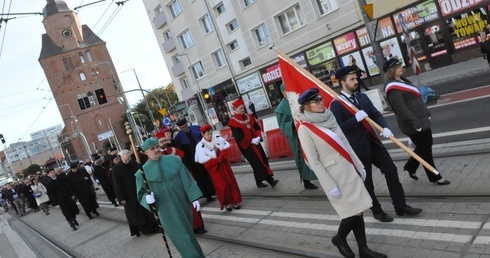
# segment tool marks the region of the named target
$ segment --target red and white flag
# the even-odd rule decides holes
[[[323,96],[325,108],[329,108],[331,102],[337,98],[338,98],[338,94],[313,75],[287,56],[278,52],[278,56],[280,68],[284,85],[287,92],[293,92],[300,94],[306,90],[312,88],[318,88],[321,96]],[[347,103],[339,98],[340,103],[350,112],[354,115],[358,110],[352,105]],[[361,123],[374,135],[376,139],[379,139],[373,127],[365,119]]]

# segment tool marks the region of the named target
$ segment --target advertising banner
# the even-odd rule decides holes
[[[372,45],[363,49],[362,50],[366,63],[367,67],[367,72],[368,72],[371,77],[380,73],[379,67],[377,66],[377,62]]]
[[[403,17],[403,21],[405,22],[407,30],[415,28],[421,25],[435,20],[439,18],[436,4],[431,0],[429,0],[411,7],[393,15],[393,17],[398,33],[404,32],[403,31],[401,22],[398,17]]]
[[[260,80],[260,77],[258,73],[254,73],[237,80],[236,79],[236,84],[238,88],[240,93],[242,93],[247,92],[260,87],[262,86],[262,84]]]
[[[254,103],[255,109],[257,111],[259,111],[264,110],[269,108],[269,104],[267,100],[267,96],[263,88],[256,90],[248,93],[248,95],[249,101]]]
[[[396,34],[395,29],[391,21],[390,16],[385,18],[378,21],[378,27],[377,29],[381,31],[380,35],[382,36],[380,37],[375,39],[378,41],[395,35]],[[371,41],[369,37],[368,32],[366,27],[363,27],[355,31],[360,45],[362,47],[364,47],[371,44]]]
[[[349,32],[351,33],[346,34],[335,39],[333,41],[338,55],[342,55],[344,54],[352,51],[358,49],[358,45],[357,45],[355,37],[354,32]]]
[[[342,67],[347,66],[351,66],[355,63],[361,70],[366,71],[366,69],[363,62],[362,61],[361,55],[359,51],[357,51],[350,54],[343,56],[340,58],[341,64]],[[367,77],[367,76],[366,72],[361,78],[363,78]]]
[[[447,16],[452,14],[478,5],[487,1],[488,0],[440,0],[438,1],[442,16]]]
[[[261,74],[263,82],[265,84],[282,79],[282,77],[281,72],[279,67],[279,63],[276,64],[268,67],[267,67],[263,73]]]
[[[310,50],[306,51],[307,60],[310,66],[311,66],[323,63],[326,61],[336,57],[332,42],[328,42],[326,43],[321,45]],[[276,67],[279,67],[278,63]]]

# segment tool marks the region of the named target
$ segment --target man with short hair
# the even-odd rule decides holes
[[[192,224],[192,205],[199,211],[200,207],[199,198],[202,198],[202,193],[195,181],[191,176],[179,157],[172,155],[162,155],[157,138],[149,138],[140,146],[148,157],[148,160],[142,167],[144,174],[139,170],[135,173],[137,196],[140,204],[147,209],[151,211],[151,205],[155,205],[163,228],[166,234],[170,239],[182,257],[205,257],[199,244],[194,234]]]
[[[338,100],[333,101],[330,105],[330,109],[353,149],[365,167],[366,175],[365,185],[373,201],[373,205],[371,209],[375,218],[382,222],[389,222],[394,219],[383,211],[380,204],[375,195],[372,174],[372,165],[378,167],[385,177],[392,201],[397,215],[402,216],[405,214],[410,215],[416,215],[423,211],[419,208],[412,208],[406,204],[404,191],[399,179],[397,172],[397,168],[386,149],[370,125],[364,120],[367,116],[384,128],[381,134],[384,137],[389,138],[392,134],[380,112],[374,106],[365,93],[356,93],[359,86],[355,69],[349,65],[340,69],[336,73],[336,77],[340,81],[342,88],[340,96],[351,105],[355,106],[359,111],[354,114]]]
[[[89,219],[93,219],[91,213],[92,213],[98,216],[101,215],[97,212],[97,208],[99,208],[95,193],[91,188],[92,182],[90,176],[87,172],[83,167],[79,167],[79,162],[78,161],[70,163],[70,172],[67,174],[65,182],[69,192],[71,196],[75,196],[82,206],[85,212]]]

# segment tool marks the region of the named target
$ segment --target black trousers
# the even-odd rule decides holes
[[[383,147],[371,142],[370,152],[365,155],[359,157],[365,168],[366,172],[366,179],[364,184],[373,201],[373,205],[371,209],[374,214],[382,212],[381,206],[375,195],[372,174],[372,165],[376,166],[384,174],[387,185],[395,210],[400,210],[406,207],[406,202],[404,190],[399,180],[397,169],[391,157],[385,147]]]
[[[435,168],[435,165],[433,160],[432,149],[433,141],[432,132],[429,128],[429,130],[420,132],[409,136],[409,137],[416,146],[414,152],[429,164]],[[404,166],[405,170],[413,174],[414,174],[418,168],[420,163],[411,156]],[[434,182],[439,180],[443,178],[440,174],[436,176],[429,170],[424,167],[427,176],[430,182]]]

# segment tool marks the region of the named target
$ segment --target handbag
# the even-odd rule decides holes
[[[33,195],[36,199],[37,198],[42,196],[42,192],[40,191],[36,191],[38,192],[33,193]]]

